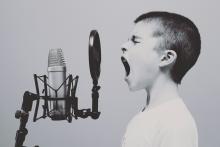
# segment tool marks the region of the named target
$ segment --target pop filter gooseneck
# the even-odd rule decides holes
[[[98,91],[100,88],[100,86],[98,86],[98,80],[100,75],[100,71],[101,55],[101,47],[99,35],[97,31],[96,30],[92,30],[89,37],[89,59],[90,73],[93,80],[92,97],[92,113],[91,117],[94,119],[97,119],[99,117],[100,113],[99,111],[98,113],[98,101],[99,95]]]

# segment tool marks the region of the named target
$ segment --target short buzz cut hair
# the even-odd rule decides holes
[[[133,23],[137,23],[141,21],[145,21],[150,22],[155,20],[159,21],[160,25],[162,26],[162,30],[159,30],[159,32],[155,32],[156,36],[161,36],[163,41],[161,45],[164,49],[168,50],[172,50],[176,52],[177,56],[176,62],[175,63],[170,72],[171,73],[171,77],[174,81],[175,83],[180,84],[182,79],[187,72],[196,62],[200,53],[201,45],[201,41],[199,32],[197,28],[193,22],[187,18],[181,15],[173,13],[157,11],[153,11],[153,12],[146,13],[139,16]]]

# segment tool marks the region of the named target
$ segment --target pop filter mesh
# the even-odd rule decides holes
[[[92,30],[90,34],[89,41],[89,59],[90,73],[93,80],[93,84],[97,85],[98,83],[98,79],[100,75],[100,71],[101,55],[101,47],[99,35],[97,31],[96,30]]]

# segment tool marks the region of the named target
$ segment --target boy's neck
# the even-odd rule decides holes
[[[149,100],[147,108],[152,108],[169,101],[180,98],[178,92],[178,84],[177,84],[172,80],[171,79],[168,75],[160,75],[154,83],[154,84],[151,88],[147,89],[146,88],[147,94],[149,96],[147,96]]]

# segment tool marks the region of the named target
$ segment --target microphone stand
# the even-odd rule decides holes
[[[29,115],[29,111],[31,111],[33,102],[35,100],[37,100],[37,95],[29,92],[27,91],[26,91],[23,96],[22,110],[17,110],[15,114],[15,116],[18,120],[20,117],[20,124],[19,128],[16,133],[15,142],[15,147],[23,147],[23,143],[27,134],[28,134],[28,130],[26,129],[26,125],[28,121]],[[37,147],[39,146],[34,146]]]

